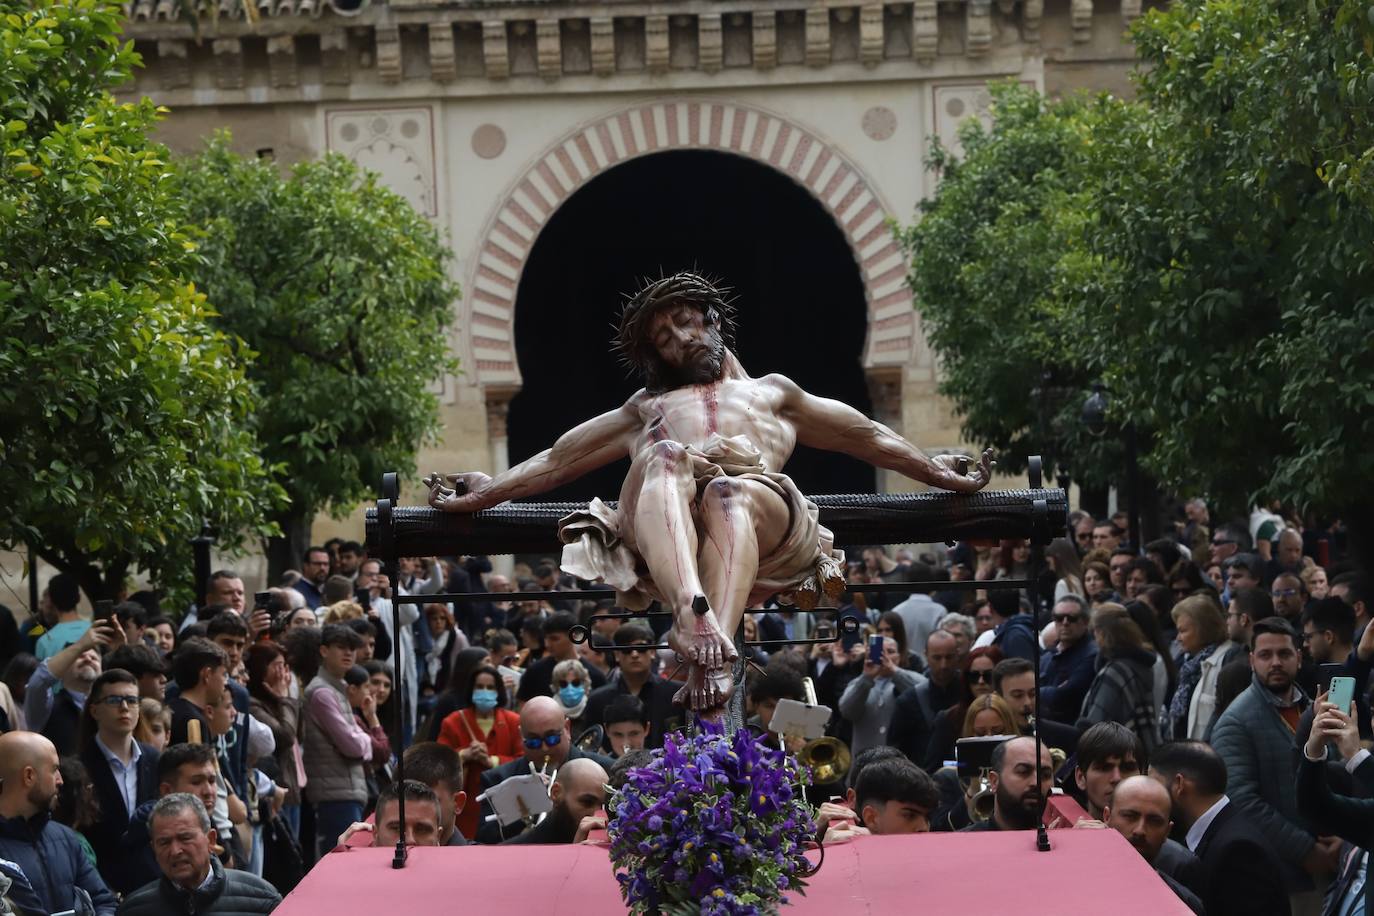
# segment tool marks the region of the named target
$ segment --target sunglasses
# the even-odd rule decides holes
[[[103,705],[111,707],[135,707],[139,705],[140,699],[136,696],[128,696],[120,695],[104,697],[100,701]]]
[[[624,647],[623,652],[628,655],[647,654],[652,652],[652,647],[646,644]]]
[[[523,742],[525,747],[530,750],[537,750],[542,746],[546,746],[551,748],[559,745],[561,741],[561,733],[557,733],[545,736],[526,737]]]
[[[574,681],[559,682],[557,685],[560,689],[571,686],[574,687],[578,687],[582,686],[582,682],[579,679]]]
[[[983,671],[975,670],[971,670],[966,673],[966,680],[970,683],[978,683],[982,682],[991,683],[993,678],[993,672],[990,670]]]
[[[1236,544],[1237,542],[1231,539],[1214,539],[1210,542],[1212,546],[1222,546]]]
[[[1082,615],[1078,614],[1062,614],[1053,616],[1053,619],[1056,624],[1076,624],[1082,619]]]

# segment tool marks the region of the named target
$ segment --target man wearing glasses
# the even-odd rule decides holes
[[[1050,720],[1072,724],[1076,721],[1083,701],[1094,677],[1097,654],[1096,645],[1090,634],[1088,608],[1080,597],[1070,594],[1057,601],[1052,610],[1056,639],[1056,651],[1042,656],[1040,697],[1043,715]]]
[[[139,693],[137,681],[131,673],[121,669],[113,669],[100,675],[93,684],[87,701],[86,712],[90,720],[83,738],[80,755],[94,789],[101,815],[98,822],[86,827],[85,833],[96,855],[99,869],[108,886],[119,893],[128,893],[138,887],[127,882],[126,849],[120,844],[136,809],[141,805],[158,797],[158,753],[153,747],[135,740],[133,733],[139,719]]]
[[[1232,525],[1228,524],[1217,528],[1213,534],[1210,543],[1209,564],[1220,564],[1242,550],[1250,550],[1250,539],[1248,533]]]
[[[652,631],[638,622],[620,625],[613,637],[615,646],[630,647],[615,653],[618,664],[617,672],[611,682],[591,692],[584,718],[589,723],[605,725],[604,718],[607,706],[619,696],[630,695],[638,698],[651,725],[647,747],[654,748],[662,746],[663,736],[682,727],[685,721],[685,710],[673,702],[674,687],[653,672],[654,638]]]
[[[487,790],[514,776],[540,773],[550,777],[570,759],[589,758],[608,770],[612,761],[600,755],[584,752],[572,745],[569,725],[561,704],[551,696],[539,696],[527,701],[520,712],[520,728],[524,750],[522,756],[484,772],[481,777],[482,790]],[[520,833],[525,827],[520,823],[503,826],[494,821],[487,822],[485,818],[493,812],[488,802],[483,802],[481,823],[478,829],[477,842],[489,844],[499,843]]]

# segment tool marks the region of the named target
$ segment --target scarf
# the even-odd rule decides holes
[[[1193,693],[1200,679],[1202,663],[1212,655],[1221,644],[1214,643],[1187,658],[1179,668],[1178,675],[1178,683],[1169,708],[1169,719],[1171,734],[1176,741],[1187,737],[1188,715]]]

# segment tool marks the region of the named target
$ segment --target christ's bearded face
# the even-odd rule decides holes
[[[708,322],[702,309],[690,303],[681,302],[666,304],[647,321],[647,335],[657,358],[649,360],[644,367],[647,388],[652,391],[669,390],[684,386],[714,382],[721,377],[725,351],[725,346],[718,323]]]

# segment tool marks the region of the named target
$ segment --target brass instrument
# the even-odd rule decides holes
[[[848,746],[843,742],[833,737],[823,737],[807,743],[798,754],[798,761],[811,770],[816,784],[821,785],[843,782],[852,764],[852,755]],[[812,679],[808,677],[803,679],[803,687],[807,704],[811,706],[819,706]]]
[[[988,770],[982,770],[978,778],[979,791],[968,798],[967,805],[970,820],[975,823],[984,822],[992,816],[995,805],[995,794],[989,787]]]
[[[601,724],[593,724],[581,732],[573,743],[575,747],[584,752],[600,753],[605,737],[605,730]]]

